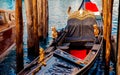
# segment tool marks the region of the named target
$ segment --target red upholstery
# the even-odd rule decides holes
[[[87,50],[85,49],[81,50],[70,50],[70,54],[81,59],[84,59],[85,58],[87,54]]]
[[[91,2],[87,2],[85,3],[85,7],[88,11],[89,10],[93,12],[97,12],[98,10],[97,6],[95,6],[97,5]]]

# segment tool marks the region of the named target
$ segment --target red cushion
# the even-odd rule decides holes
[[[70,50],[70,54],[81,59],[84,59],[85,58],[87,54],[87,50],[85,49],[83,50]]]
[[[97,6],[95,6],[97,5],[91,2],[87,2],[85,3],[85,7],[88,11],[89,10],[93,12],[97,12],[98,10]]]

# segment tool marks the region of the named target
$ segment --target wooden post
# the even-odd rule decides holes
[[[39,44],[38,31],[38,19],[37,15],[38,17],[37,10],[37,0],[33,0],[33,23],[34,35],[34,39],[35,51],[35,56],[37,57],[39,54]]]
[[[107,32],[106,41],[106,58],[105,56],[106,60],[106,70],[108,71],[107,74],[109,74],[109,67],[110,59],[111,45],[111,37],[112,23],[112,14],[113,4],[113,0],[108,0],[107,4],[108,4],[107,8],[108,8],[108,12],[107,16],[108,14],[107,23],[107,29],[106,34]],[[108,6],[109,6],[110,7],[108,7]]]
[[[105,59],[105,71],[106,69],[105,74],[106,75],[110,74],[109,73],[109,68],[110,58],[111,44],[111,35],[112,21],[112,14],[113,4],[113,0],[103,0],[103,6],[102,4],[103,8],[103,17],[104,21],[103,19],[104,25],[104,33],[103,31],[104,39],[104,43],[103,41],[104,45],[103,44],[104,48],[103,46],[104,49]],[[109,7],[108,8],[108,6],[109,6]]]
[[[33,53],[34,48],[35,50],[34,40],[32,39],[34,39],[33,26],[33,15],[32,17],[33,13],[33,11],[32,7],[33,9],[32,4],[32,0],[24,0],[25,2],[26,11],[27,23],[27,27],[28,37],[27,41],[28,51],[28,55],[32,55],[30,54]]]
[[[39,0],[37,1],[37,5],[38,9],[37,7],[38,11],[38,35],[40,40],[42,40],[43,39],[46,43],[46,38],[48,34],[48,15],[49,17],[48,12],[48,0]]]
[[[41,41],[43,38],[43,16],[42,18],[43,12],[43,5],[42,0],[37,0],[37,5],[38,9],[37,7],[38,13],[38,36]]]
[[[23,24],[22,11],[22,0],[16,0],[15,14],[16,24],[16,54],[17,68],[17,73],[21,71],[24,67],[23,66]]]
[[[49,25],[48,27],[49,23],[48,24],[49,17],[49,13],[48,4],[48,0],[46,0],[46,36],[48,36],[48,31]]]
[[[47,29],[48,31],[48,4],[47,0],[43,0],[43,40],[45,41],[48,33]]]
[[[116,75],[119,75],[120,73],[120,0],[119,2],[119,9],[118,14],[119,12],[118,17],[118,24],[117,37],[117,61],[116,70],[117,70],[116,73],[117,71]]]
[[[46,37],[46,24],[45,26],[46,22],[45,19],[46,21],[46,12],[45,14],[46,10],[46,7],[45,9],[46,5],[46,0],[43,0],[43,38],[45,41]]]
[[[103,20],[103,60],[106,61],[105,57],[106,53],[106,38],[107,32],[106,34],[107,30],[107,11],[108,13],[107,8],[107,4],[108,0],[102,0],[102,8]],[[104,70],[106,71],[106,66]]]
[[[108,12],[107,6],[108,7],[107,5],[109,4],[107,4],[108,0],[103,0],[103,4],[102,2],[103,6],[102,4],[103,8],[102,6],[103,10],[103,26],[104,24],[103,29],[103,33],[104,39],[106,42],[107,29],[107,24],[108,14],[107,16]]]

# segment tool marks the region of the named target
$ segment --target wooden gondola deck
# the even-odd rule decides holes
[[[15,22],[10,22],[9,24],[7,23],[3,25],[0,25],[0,33],[10,29],[10,28],[15,27]]]
[[[4,56],[6,56],[11,50],[15,45],[15,22],[14,17],[13,13],[14,15],[14,11],[0,10],[0,13],[3,15],[0,15],[2,18],[1,17],[0,31],[0,60],[1,62],[3,58],[4,60]],[[4,15],[2,14],[8,14],[6,15],[2,16]],[[12,16],[10,16],[11,14]]]
[[[15,45],[14,40],[15,42],[15,24],[13,23],[12,25],[11,23],[9,27],[8,24],[5,24],[5,26],[0,26],[0,30],[1,28],[0,33],[0,59],[3,59],[4,55],[5,56],[10,52],[11,48],[13,48]]]
[[[1,42],[0,47],[0,56],[4,51],[4,49],[5,51],[7,47],[8,49],[8,47],[13,40],[16,40],[12,37],[15,37],[15,26],[14,22],[11,22],[11,24],[5,24],[0,26],[0,44]],[[7,42],[6,40],[7,38]],[[11,34],[12,34],[12,35],[11,36]],[[5,47],[6,47],[6,48],[5,49]]]

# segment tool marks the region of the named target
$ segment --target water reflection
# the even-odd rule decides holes
[[[15,9],[15,7],[13,6],[15,6],[14,2],[15,4],[15,0],[0,0],[0,9]]]

